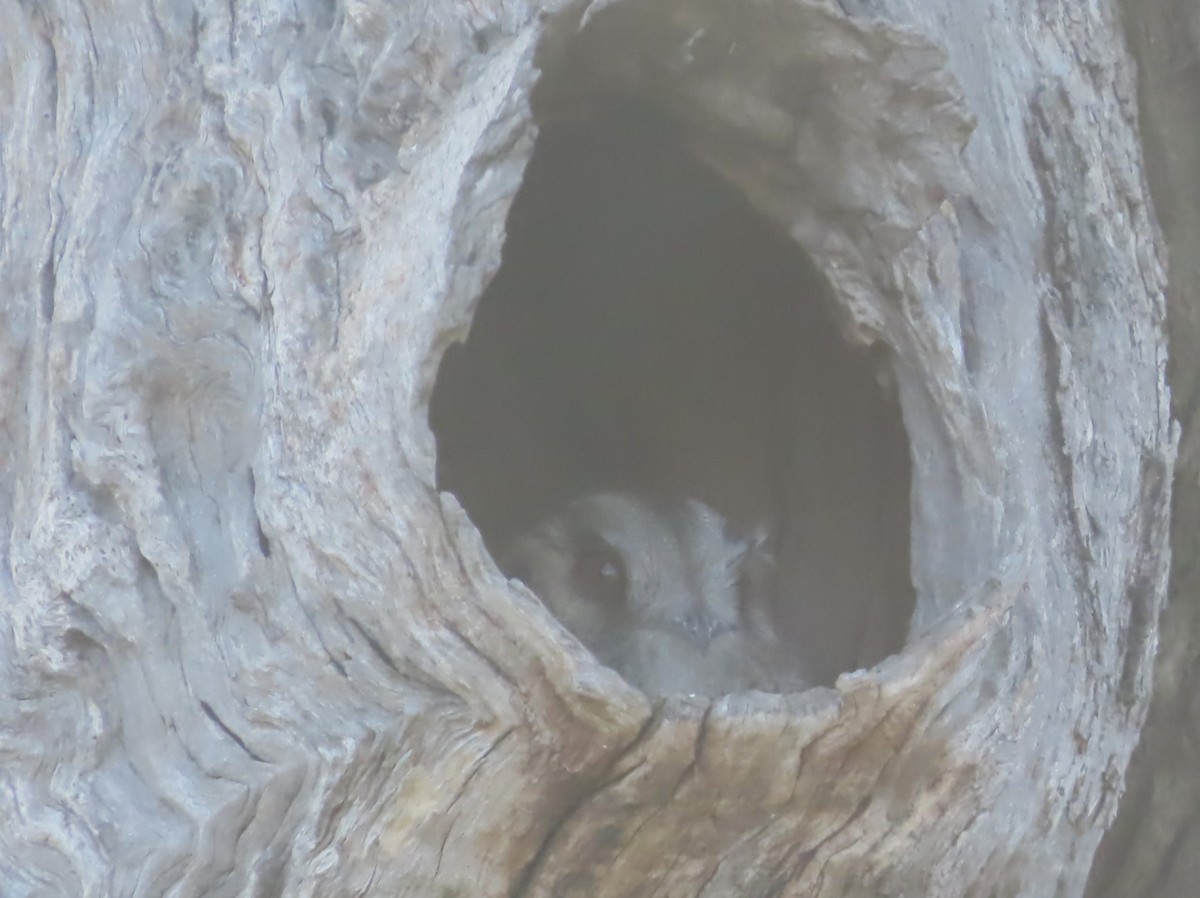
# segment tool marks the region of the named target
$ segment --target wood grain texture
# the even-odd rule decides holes
[[[817,896],[1080,896],[1146,714],[1170,558],[1169,517],[1175,448],[1167,386],[1163,249],[1147,196],[1133,77],[1114,3],[1032,4],[991,0],[528,3],[507,0],[28,3],[0,0],[0,602],[0,876],[6,895]],[[911,446],[914,613],[904,652],[807,694],[651,702],[570,642],[539,602],[503,581],[455,497],[435,490],[436,453],[426,414],[438,363],[499,263],[505,217],[535,139],[534,87],[549,110],[586,107],[596,90],[630,92],[686,124],[688,146],[798,242],[831,283],[846,339],[881,346],[889,360]]]

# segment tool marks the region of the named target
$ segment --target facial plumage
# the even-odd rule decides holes
[[[769,595],[770,563],[761,535],[733,539],[719,513],[699,501],[654,502],[628,493],[600,493],[579,498],[514,541],[500,558],[506,573],[525,582],[598,659],[650,694],[697,694],[710,696],[750,689],[790,691],[805,687],[799,665],[779,640],[771,624]]]

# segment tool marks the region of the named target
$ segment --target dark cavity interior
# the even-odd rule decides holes
[[[886,372],[884,359],[842,341],[830,313],[829,286],[803,251],[690,154],[663,118],[624,110],[582,122],[546,123],[508,219],[502,266],[477,306],[469,340],[445,353],[432,400],[431,421],[439,446],[439,486],[457,495],[493,549],[575,495],[606,488],[688,495],[708,502],[742,530],[764,523],[771,529],[781,579],[777,602],[785,637],[824,683],[845,670],[870,665],[903,645],[914,602],[909,571],[909,467],[907,443],[897,404],[880,386]]]

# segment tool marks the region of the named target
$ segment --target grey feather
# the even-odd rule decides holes
[[[601,493],[581,497],[513,541],[499,556],[506,574],[523,581],[597,658],[650,695],[691,694],[711,696],[753,689],[775,692],[798,691],[807,685],[799,659],[779,637],[772,622],[770,597],[772,564],[761,530],[745,538],[732,537],[719,513],[697,500],[655,501],[628,493]]]

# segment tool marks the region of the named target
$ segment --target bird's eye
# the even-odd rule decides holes
[[[579,591],[593,600],[610,604],[624,601],[627,588],[627,574],[623,561],[618,553],[608,547],[585,548],[579,552],[574,561],[572,574]]]

